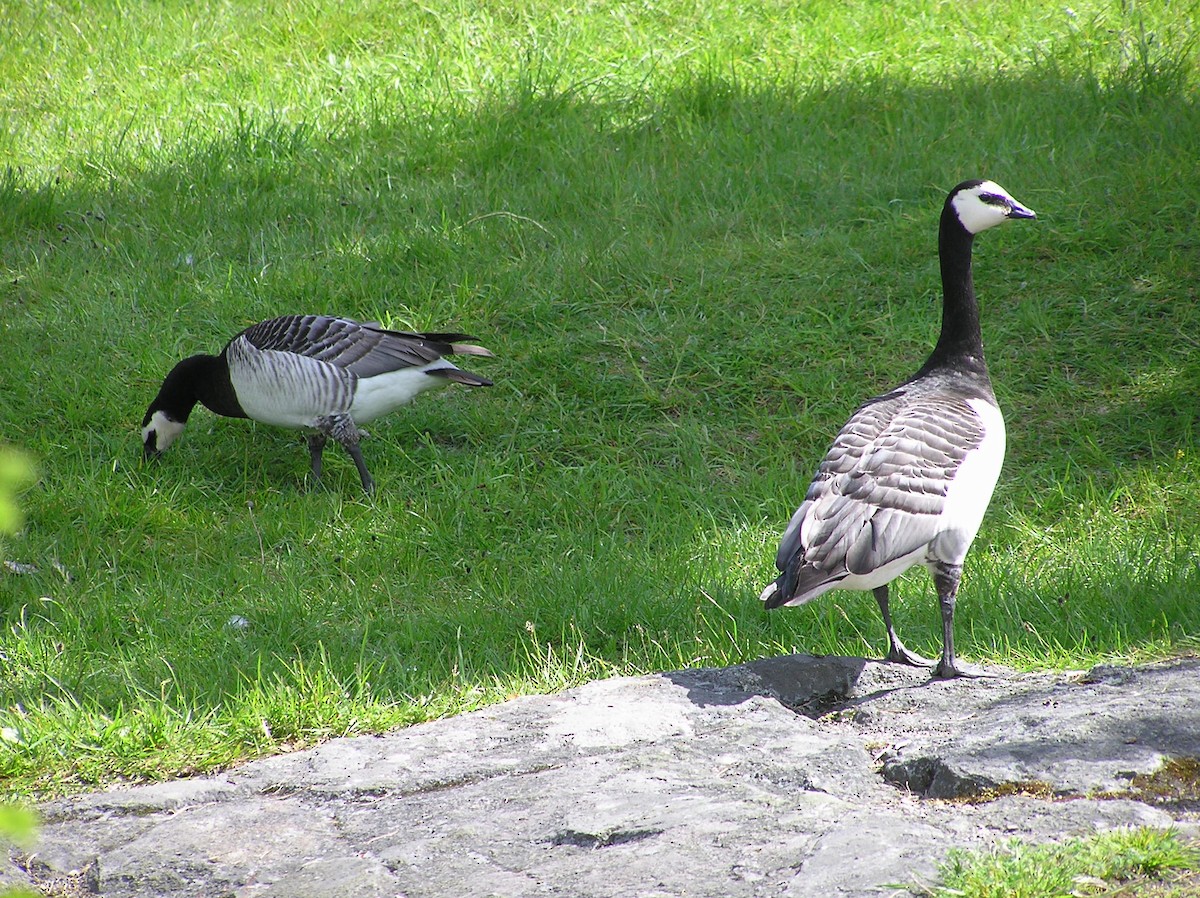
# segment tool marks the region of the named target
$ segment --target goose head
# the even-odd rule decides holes
[[[1036,219],[1036,213],[1016,200],[997,183],[987,180],[970,180],[962,183],[952,190],[947,202],[965,231],[974,235],[1010,219]]]
[[[154,399],[149,406],[143,418],[141,434],[144,459],[160,456],[181,434],[207,380],[212,378],[212,369],[219,362],[214,356],[196,355],[179,362],[168,374]]]
[[[165,411],[161,409],[150,409],[144,419],[141,433],[143,445],[143,457],[148,459],[158,457],[177,439],[184,429],[186,423],[175,420]]]

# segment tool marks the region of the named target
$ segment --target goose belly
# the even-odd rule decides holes
[[[1001,471],[1006,445],[1006,431],[1002,415],[997,407],[983,399],[973,399],[968,402],[983,421],[985,432],[981,444],[963,459],[947,493],[938,533],[929,545],[929,558],[953,564],[961,564],[980,527]]]
[[[843,577],[829,580],[801,593],[783,604],[784,607],[793,607],[808,603],[832,590],[868,591],[891,582],[915,564],[924,562],[929,547],[922,545],[911,553],[893,560],[874,570],[860,574],[850,573]],[[760,595],[760,599],[766,601],[773,595],[778,587],[777,582],[771,582]]]
[[[432,369],[442,369],[454,367],[441,360],[426,364],[359,379],[349,411],[352,418],[358,423],[365,423],[387,414],[408,403],[420,393],[448,385],[450,381],[444,377],[425,373]]]
[[[852,573],[834,584],[835,588],[851,590],[871,590],[891,582],[916,564],[924,562],[928,552],[928,546],[924,545],[873,570],[858,574]]]

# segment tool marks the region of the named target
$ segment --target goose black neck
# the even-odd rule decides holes
[[[185,422],[198,401],[214,413],[230,417],[247,417],[236,397],[224,355],[216,356],[202,354],[189,357],[179,362],[167,376],[147,415],[156,410],[164,410],[174,421]]]
[[[942,212],[939,233],[939,255],[943,294],[943,308],[941,332],[935,348],[922,369],[922,373],[938,368],[946,367],[987,377],[987,371],[983,348],[978,306],[973,283],[972,268],[972,251],[974,236],[964,228],[949,201]]]

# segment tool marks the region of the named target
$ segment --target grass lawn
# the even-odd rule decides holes
[[[980,853],[954,851],[940,868],[941,882],[931,888],[913,890],[930,898],[1070,898],[1092,896],[1111,898],[1195,898],[1200,895],[1200,845],[1186,842],[1175,833],[1145,829],[1107,832],[1086,840],[1070,839],[1055,845],[1029,845],[1015,841]]]
[[[209,769],[335,735],[375,731],[607,675],[725,664],[791,651],[880,656],[886,644],[871,594],[833,593],[805,607],[765,615],[758,602],[782,530],[833,434],[860,400],[912,374],[933,344],[939,320],[935,225],[946,190],[967,176],[993,177],[1040,217],[983,235],[974,255],[989,362],[1010,435],[1005,472],[966,569],[957,624],[958,650],[971,661],[1032,669],[1168,656],[1200,645],[1200,347],[1200,4],[845,2],[382,3],[279,0],[269,3],[15,4],[0,21],[0,437],[35,459],[41,479],[21,496],[27,524],[1,544],[0,695],[0,795],[28,797]],[[464,365],[497,381],[491,390],[448,389],[372,426],[364,451],[379,491],[368,500],[346,455],[330,450],[322,486],[307,483],[307,454],[299,435],[196,412],[181,441],[157,464],[142,464],[137,429],[170,365],[265,317],[325,311],[413,328],[472,332],[498,356]],[[941,631],[929,577],[917,570],[898,585],[897,628],[912,649],[936,655]]]

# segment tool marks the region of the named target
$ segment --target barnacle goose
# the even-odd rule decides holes
[[[179,437],[197,401],[218,415],[250,419],[269,424],[307,430],[314,479],[320,478],[323,451],[329,437],[340,443],[354,460],[365,492],[374,491],[374,482],[362,458],[358,426],[398,409],[422,392],[455,383],[489,387],[492,381],[458,368],[445,357],[456,354],[493,356],[486,348],[461,342],[476,339],[463,334],[398,332],[340,317],[294,314],[257,323],[235,336],[219,355],[198,354],[182,360],[170,371],[145,415],[141,434],[146,458],[158,456]]]
[[[782,574],[760,594],[767,608],[805,603],[834,588],[874,591],[889,639],[888,661],[933,667],[935,663],[907,650],[895,632],[888,607],[888,583],[914,564],[923,564],[931,573],[939,598],[944,644],[933,675],[946,678],[980,673],[955,659],[953,617],[963,562],[982,520],[1001,469],[1005,447],[1005,429],[985,364],[971,264],[974,235],[1006,220],[1037,217],[991,180],[968,180],[955,187],[946,199],[939,223],[939,253],[943,292],[942,332],[930,357],[910,380],[860,406],[837,436],[783,535],[775,562]]]

